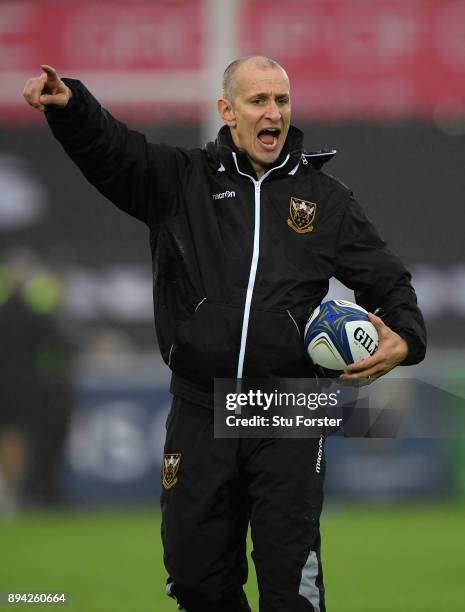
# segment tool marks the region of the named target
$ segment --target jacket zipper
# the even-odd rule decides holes
[[[238,165],[236,153],[234,151],[232,154],[238,173],[248,178],[253,182],[255,191],[254,226],[253,250],[245,303],[240,346],[237,371],[237,379],[242,379],[243,369],[251,306],[259,257],[260,221],[261,185],[264,179],[275,170],[283,167],[289,159],[290,155],[288,154],[282,164],[271,169],[267,172],[258,180],[254,179],[251,175],[241,172]]]

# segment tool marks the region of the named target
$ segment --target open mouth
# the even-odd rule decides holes
[[[281,130],[278,128],[265,128],[260,131],[257,136],[259,140],[264,147],[268,149],[272,149],[276,146]]]

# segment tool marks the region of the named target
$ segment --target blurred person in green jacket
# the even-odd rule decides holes
[[[58,278],[38,264],[29,253],[21,251],[14,254],[7,263],[0,266],[0,371],[1,375],[0,396],[0,512],[12,513],[23,506],[38,506],[52,504],[59,500],[57,479],[73,401],[73,395],[69,374],[72,349],[70,342],[58,325],[56,315],[61,305],[62,289]]]

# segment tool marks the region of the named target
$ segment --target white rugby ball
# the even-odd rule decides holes
[[[306,350],[313,363],[328,371],[328,375],[335,374],[346,370],[347,365],[371,356],[378,349],[378,335],[376,329],[368,318],[368,312],[357,304],[344,300],[328,300],[315,309],[307,323],[304,336]]]

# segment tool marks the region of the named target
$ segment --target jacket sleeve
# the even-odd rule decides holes
[[[86,178],[107,198],[121,209],[155,229],[169,212],[176,199],[176,189],[179,182],[179,176],[188,160],[186,153],[179,149],[165,145],[149,144],[141,133],[131,130],[105,110],[80,81],[64,78],[63,81],[73,90],[73,96],[65,109],[47,109],[45,115],[53,134],[62,145],[65,151],[81,170]]]
[[[379,308],[381,316],[387,325],[405,339],[408,345],[408,356],[402,365],[411,365],[419,362],[424,358],[426,349],[426,330],[422,314],[418,307],[416,295],[410,281],[411,276],[398,257],[391,253],[351,193],[343,214],[338,236],[338,240],[335,277],[354,291],[357,303],[372,313]]]

